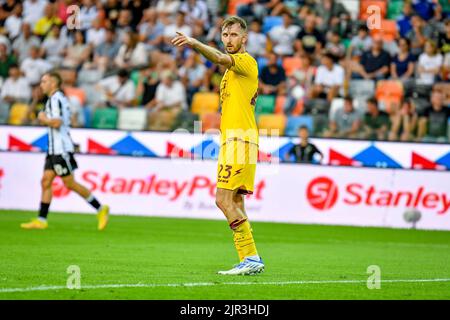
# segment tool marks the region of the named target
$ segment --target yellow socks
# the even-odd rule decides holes
[[[258,256],[256,246],[253,238],[252,231],[250,224],[247,219],[242,222],[240,221],[231,225],[233,231],[233,235],[235,246],[239,256],[240,262],[241,262],[247,257],[254,256]]]

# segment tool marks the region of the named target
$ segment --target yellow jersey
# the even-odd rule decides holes
[[[220,86],[221,120],[220,128],[221,134],[221,145],[225,143],[229,140],[242,140],[253,143],[258,144],[258,130],[255,118],[255,107],[258,90],[258,69],[256,60],[246,52],[245,53],[229,54],[233,62],[231,67],[227,69],[222,79]]]

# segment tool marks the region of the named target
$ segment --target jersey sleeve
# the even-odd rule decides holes
[[[246,54],[230,54],[229,56],[231,57],[232,61],[232,65],[229,69],[243,76],[253,77],[257,78],[258,74],[258,71],[256,62],[250,55]]]

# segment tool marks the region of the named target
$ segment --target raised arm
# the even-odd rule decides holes
[[[190,47],[196,51],[201,54],[207,59],[215,64],[222,65],[227,68],[231,67],[233,63],[232,58],[228,55],[210,46],[206,45],[199,41],[194,38],[186,36],[180,32],[177,32],[177,36],[172,39],[172,44],[177,46],[181,46],[186,45]]]

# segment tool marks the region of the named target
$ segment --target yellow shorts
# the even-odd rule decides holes
[[[218,161],[217,184],[217,188],[232,190],[238,189],[238,193],[243,194],[253,194],[255,176],[257,159],[258,159],[258,145],[240,140],[233,140],[227,142],[220,147]]]

